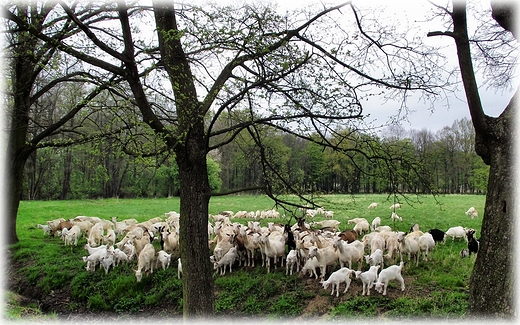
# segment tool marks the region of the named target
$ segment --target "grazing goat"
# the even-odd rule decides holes
[[[370,229],[370,224],[368,223],[369,222],[365,220],[357,223],[356,224],[353,229],[355,231],[359,234],[368,233]]]
[[[54,235],[58,230],[62,230],[64,228],[70,229],[73,227],[73,223],[69,220],[65,220],[67,221],[62,221],[50,229],[50,235],[54,237]]]
[[[445,233],[443,241],[447,240],[446,239],[446,238],[451,237],[453,241],[457,238],[464,238],[467,242],[466,232],[465,228],[464,228],[461,226],[455,226],[457,227],[452,227],[448,229]]]
[[[391,204],[390,209],[397,209],[401,208],[401,204],[400,203],[396,203],[392,205]]]
[[[338,234],[338,235],[340,238],[348,243],[350,243],[358,239],[358,233],[354,230],[346,230]]]
[[[332,288],[331,296],[334,294],[334,290],[336,287],[336,296],[339,297],[339,287],[342,282],[345,282],[346,286],[344,292],[342,293],[346,293],[350,285],[351,281],[350,276],[354,271],[346,267],[343,267],[338,270],[332,273],[326,281],[322,281],[323,289],[327,289],[330,284]]]
[[[180,279],[182,271],[182,267],[181,258],[179,258],[178,261],[178,279]]]
[[[318,225],[322,227],[320,228],[331,228],[335,231],[337,231],[339,226],[341,223],[340,221],[334,220],[324,220],[322,221],[316,222],[312,222],[311,225],[312,226]]]
[[[379,203],[374,202],[372,203],[368,206],[368,209],[373,209],[377,208],[378,204]]]
[[[462,249],[459,254],[461,258],[462,257],[463,258],[469,256],[469,250],[465,248],[466,249]]]
[[[436,243],[439,242],[443,242],[444,240],[445,233],[441,230],[434,228],[435,229],[431,229],[427,232],[431,234],[433,238]]]
[[[43,235],[50,235],[50,233],[51,227],[48,225],[37,224],[37,228],[39,228],[43,230]]]
[[[364,272],[360,271],[356,271],[355,274],[357,279],[361,279],[363,286],[363,288],[362,295],[366,295],[364,294],[370,295],[370,290],[374,284],[377,279],[378,274],[377,273],[380,267],[380,265],[372,265],[369,270]]]
[[[397,221],[397,220],[402,222],[402,217],[398,216],[395,212],[392,212],[391,218],[393,222]]]
[[[150,270],[150,273],[153,273],[153,264],[155,256],[155,250],[152,244],[148,243],[143,247],[138,256],[138,261],[137,270],[134,270],[137,281],[140,282],[142,278],[142,272],[146,272],[146,271]]]
[[[380,272],[376,283],[375,284],[375,288],[380,294],[383,290],[382,294],[386,296],[386,291],[389,281],[395,280],[401,284],[401,291],[405,291],[405,285],[404,280],[401,274],[402,268],[405,263],[401,261],[399,265],[392,265],[384,269]]]
[[[473,219],[478,217],[478,213],[476,209],[473,207],[471,207],[464,213],[469,216]]]

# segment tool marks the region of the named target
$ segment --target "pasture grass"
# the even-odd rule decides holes
[[[176,263],[166,270],[157,270],[137,284],[133,271],[134,264],[121,265],[105,274],[103,269],[88,273],[81,258],[87,252],[83,249],[84,239],[75,247],[65,247],[59,239],[47,237],[35,225],[60,217],[67,219],[80,215],[95,216],[106,219],[116,216],[120,219],[133,218],[143,221],[153,217],[162,217],[167,211],[179,211],[179,197],[159,199],[115,199],[56,201],[22,201],[16,226],[20,242],[11,247],[11,256],[26,284],[48,295],[58,291],[67,292],[70,296],[69,311],[133,313],[146,308],[167,309],[170,315],[182,315],[182,282],[177,277]],[[437,245],[430,257],[431,261],[420,261],[418,266],[406,263],[403,275],[411,279],[404,294],[392,282],[387,290],[394,293],[392,297],[384,297],[373,291],[372,296],[366,297],[348,292],[343,299],[331,299],[329,290],[322,290],[319,281],[314,279],[309,290],[309,281],[303,281],[300,275],[285,276],[285,267],[267,273],[264,267],[246,268],[234,267],[234,271],[223,276],[214,275],[216,290],[215,312],[221,316],[272,317],[322,317],[324,312],[330,320],[354,317],[359,318],[458,318],[464,316],[467,304],[469,279],[476,257],[460,259],[459,251],[467,246],[465,242],[448,239],[446,243]],[[404,221],[393,223],[390,218],[394,198],[387,195],[325,195],[314,199],[327,210],[334,211],[334,219],[341,221],[341,230],[353,228],[346,223],[349,218],[364,217],[370,222],[377,216],[381,217],[383,225],[390,225],[393,229],[408,231],[412,223],[418,223],[422,230],[437,228],[442,230],[459,225],[476,229],[479,236],[485,196],[475,195],[420,196],[398,197],[403,207],[396,212]],[[239,196],[214,197],[210,200],[209,211],[213,215],[223,210],[240,211],[253,211],[275,208],[274,202],[267,196]],[[261,220],[263,226],[268,222],[295,223],[295,216],[301,216],[301,212],[295,209],[284,210],[277,207],[282,216],[278,219]],[[326,299],[328,304],[314,312],[306,306],[316,297]],[[463,213],[472,205],[481,213],[477,219],[472,219]],[[366,209],[372,201],[380,205],[375,209]],[[249,219],[231,219],[245,224]],[[298,201],[295,197],[288,196],[283,199]],[[316,221],[324,219],[316,216]]]

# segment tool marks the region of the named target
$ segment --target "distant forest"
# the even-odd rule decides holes
[[[207,158],[212,190],[216,193],[231,192],[243,189],[250,189],[244,193],[260,193],[263,186],[276,194],[317,192],[322,193],[485,193],[489,169],[475,153],[473,128],[469,119],[461,119],[435,133],[427,130],[405,130],[401,127],[388,127],[378,136],[358,130],[336,130],[342,141],[341,150],[325,149],[316,143],[265,128],[262,150],[258,149],[247,134],[240,134],[235,141],[210,153]],[[116,139],[103,139],[85,144],[58,148],[42,148],[34,152],[25,166],[23,199],[29,200],[153,197],[177,196],[179,191],[178,172],[173,153],[163,153],[149,157],[128,155]],[[262,165],[260,155],[266,155],[269,166]],[[339,137],[330,135],[332,142]]]

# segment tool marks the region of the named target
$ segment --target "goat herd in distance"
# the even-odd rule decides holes
[[[294,270],[302,276],[308,275],[318,280],[325,290],[332,286],[331,295],[339,296],[339,285],[345,282],[345,294],[353,278],[361,280],[363,287],[362,295],[370,295],[370,289],[374,287],[376,291],[385,295],[390,281],[397,281],[401,290],[405,291],[405,283],[401,274],[405,260],[418,265],[421,254],[424,261],[428,261],[428,254],[436,244],[445,242],[447,238],[466,240],[468,247],[459,252],[462,258],[478,251],[478,240],[474,237],[475,230],[458,226],[449,228],[446,232],[438,229],[431,229],[426,232],[421,231],[418,224],[414,224],[409,232],[393,231],[389,225],[381,225],[381,218],[375,217],[370,224],[365,218],[353,218],[346,222],[354,228],[339,232],[341,222],[333,219],[333,212],[320,208],[302,210],[302,217],[293,225],[282,225],[271,222],[262,227],[259,220],[279,218],[280,214],[274,209],[254,212],[240,211],[223,211],[216,215],[210,215],[208,226],[210,261],[218,275],[224,276],[227,268],[231,273],[234,266],[254,267],[260,261],[268,274],[272,268],[285,267],[285,275],[292,275]],[[182,273],[182,264],[178,253],[179,241],[179,214],[173,211],[164,214],[164,218],[158,217],[142,222],[132,219],[118,221],[116,217],[107,220],[96,217],[80,216],[67,220],[61,218],[48,221],[46,225],[38,224],[38,228],[43,229],[44,235],[59,236],[66,245],[77,246],[80,240],[87,240],[83,247],[88,253],[83,259],[87,271],[94,272],[102,267],[106,273],[124,263],[138,263],[134,271],[137,282],[141,281],[144,274],[152,274],[154,269],[170,267],[172,260],[177,259],[178,279]],[[402,220],[395,211],[402,206],[397,203],[392,206],[392,221]],[[465,213],[472,218],[478,217],[478,212],[472,207]],[[239,222],[231,222],[230,218],[237,219],[250,218],[246,225]],[[324,216],[325,220],[306,222],[318,215]],[[378,203],[371,203],[367,208],[372,209],[377,207]],[[160,251],[154,247],[153,242],[160,242]],[[352,268],[354,263],[358,264],[356,270]],[[363,272],[364,261],[366,265]]]

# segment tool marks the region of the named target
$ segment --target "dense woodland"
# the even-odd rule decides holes
[[[359,130],[349,132],[353,150],[346,152],[338,152],[330,148],[324,149],[315,143],[273,130],[265,130],[264,153],[280,174],[290,181],[292,187],[302,192],[343,193],[386,193],[391,192],[438,193],[485,193],[489,169],[475,153],[473,127],[468,119],[459,120],[435,133],[427,130],[405,130],[400,127],[386,127],[379,136],[366,134]],[[24,199],[73,199],[123,197],[165,197],[178,195],[179,186],[178,173],[173,154],[163,153],[147,157],[131,155],[123,144],[122,137],[93,141],[80,145],[40,149],[34,152],[27,163],[24,184]],[[258,188],[265,183],[259,151],[252,139],[244,133],[234,142],[211,152],[207,159],[210,172],[210,183],[214,192],[227,192],[242,189]],[[272,181],[274,193],[285,193],[289,191],[286,185],[279,181]],[[398,163],[389,163],[388,157],[399,157]]]

